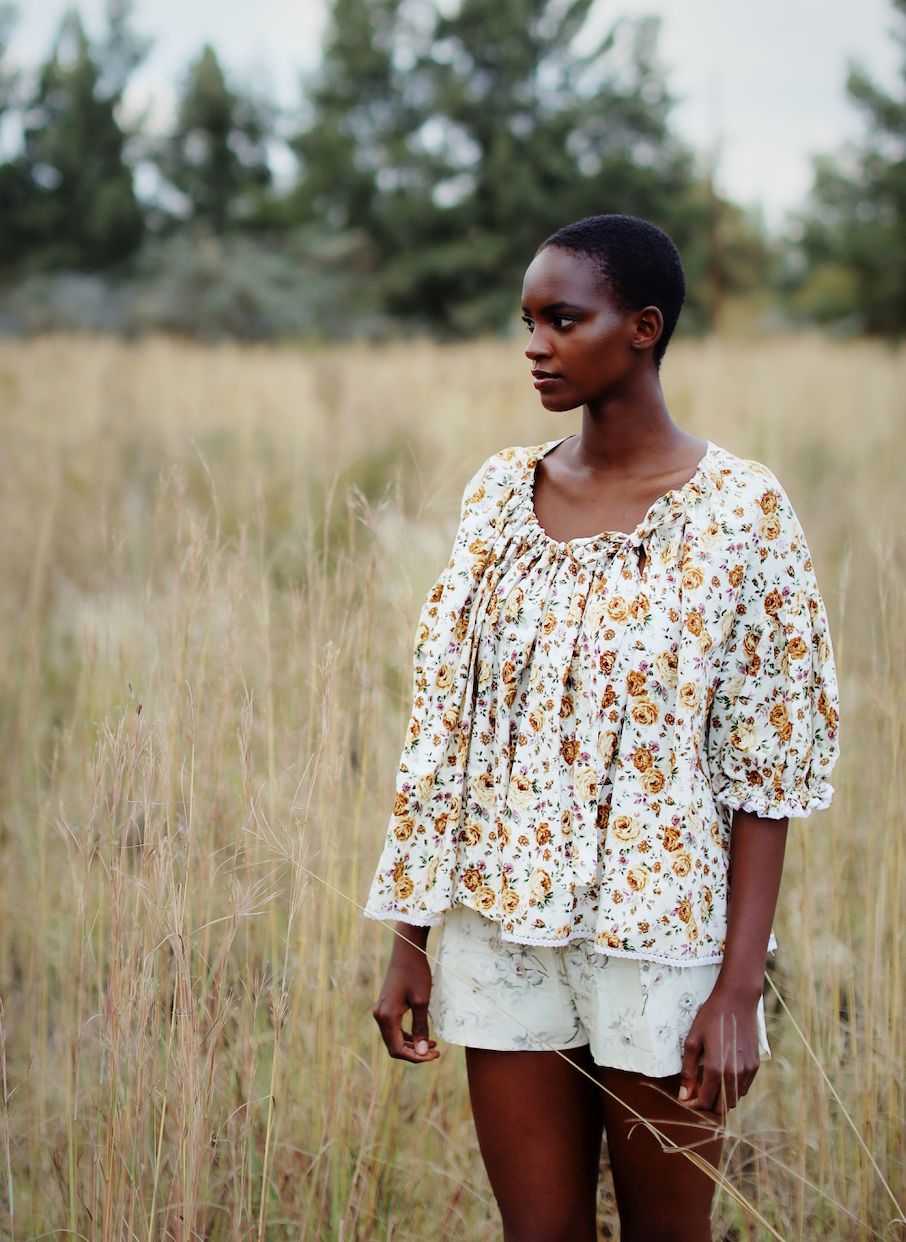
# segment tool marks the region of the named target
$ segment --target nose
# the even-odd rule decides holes
[[[532,332],[528,344],[525,350],[526,357],[533,362],[543,358],[548,358],[552,356],[552,351],[550,345],[536,324]]]

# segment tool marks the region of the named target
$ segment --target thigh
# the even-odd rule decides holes
[[[683,1153],[666,1149],[648,1128],[638,1121],[638,1114],[651,1121],[666,1138],[681,1147],[689,1147],[716,1169],[719,1164],[722,1142],[715,1123],[708,1115],[696,1114],[677,1103],[679,1076],[652,1080],[636,1074],[597,1066],[596,1074],[602,1086],[602,1106],[623,1242],[711,1242],[710,1214],[715,1185],[711,1177],[693,1164]]]
[[[600,1092],[576,1066],[593,1075],[596,1071],[586,1046],[563,1053],[522,1051],[506,1052],[467,1048],[467,1061],[471,1101],[481,1152],[503,1220],[505,1242],[596,1242],[595,1204],[602,1134]]]

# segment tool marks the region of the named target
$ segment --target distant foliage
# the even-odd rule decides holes
[[[876,86],[864,68],[851,65],[846,92],[865,117],[867,129],[861,143],[836,157],[822,156],[815,160],[815,179],[809,206],[801,221],[804,231],[801,246],[808,262],[796,296],[800,309],[810,317],[825,321],[843,321],[880,334],[899,335],[906,331],[906,57],[901,70],[905,88],[896,97]],[[906,0],[891,0],[901,25],[896,37],[901,44],[906,43]]]
[[[32,88],[20,100],[23,121],[21,150],[16,158],[0,167],[0,265],[36,269],[99,270],[127,259],[139,249],[144,231],[143,211],[135,196],[132,172],[125,159],[126,136],[116,115],[129,74],[144,57],[146,46],[133,38],[127,26],[128,8],[120,2],[110,6],[108,38],[100,45],[90,45],[76,11],[66,15],[50,57],[42,67]]]
[[[708,252],[711,221],[690,151],[674,136],[667,121],[672,102],[656,53],[657,21],[617,24],[599,45],[583,56],[573,50],[590,12],[591,0],[563,4],[546,0],[464,0],[455,16],[425,15],[395,0],[336,0],[321,69],[310,89],[312,121],[293,141],[303,165],[295,201],[302,216],[332,225],[363,230],[370,240],[386,306],[392,313],[447,332],[466,335],[510,320],[522,273],[540,241],[569,220],[610,210],[641,215],[669,229],[684,252]],[[696,253],[692,261],[693,312],[706,319],[711,305],[708,264]]]
[[[205,221],[215,233],[223,233],[230,225],[253,216],[262,191],[272,182],[267,147],[273,121],[269,108],[254,101],[250,95],[237,92],[229,88],[213,47],[205,46],[200,57],[190,68],[178,106],[175,129],[160,145],[157,161],[164,178],[185,197],[191,219]]]
[[[75,10],[66,17],[51,55],[32,82],[0,76],[0,105],[15,109],[22,124],[21,150],[0,169],[0,270],[8,279],[0,295],[0,330],[79,325],[93,327],[169,327],[202,335],[262,336],[313,330],[386,333],[392,324],[455,338],[505,327],[515,319],[521,275],[540,241],[563,224],[590,213],[627,212],[648,218],[670,231],[684,255],[691,290],[683,325],[700,328],[719,322],[725,299],[764,283],[768,245],[751,217],[721,197],[669,124],[672,100],[657,53],[657,20],[620,21],[595,45],[580,53],[593,0],[464,0],[453,14],[406,0],[333,0],[320,67],[304,84],[303,101],[293,118],[227,77],[212,46],[205,46],[182,82],[171,133],[156,136],[124,130],[121,104],[126,84],[148,48],[132,31],[130,0],[109,0],[107,36],[96,45],[88,40]],[[275,183],[271,153],[282,141],[297,161],[295,177]],[[137,166],[156,171],[157,188],[138,201],[133,180]],[[0,7],[0,67],[10,13]]]

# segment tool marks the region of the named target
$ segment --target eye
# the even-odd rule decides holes
[[[558,315],[553,317],[552,323],[556,330],[563,330],[574,324],[577,320],[565,315]]]
[[[526,327],[530,331],[534,331],[534,321],[529,317],[523,314],[522,320]]]

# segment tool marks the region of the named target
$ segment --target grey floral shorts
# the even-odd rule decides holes
[[[430,1012],[437,1038],[452,1044],[503,1051],[565,1049],[589,1045],[594,1063],[659,1078],[680,1073],[683,1044],[697,1011],[713,989],[719,972],[719,965],[680,967],[600,954],[587,939],[561,947],[539,947],[503,941],[498,923],[459,905],[444,915],[432,985]],[[762,1000],[757,1015],[761,1056],[769,1056]]]

